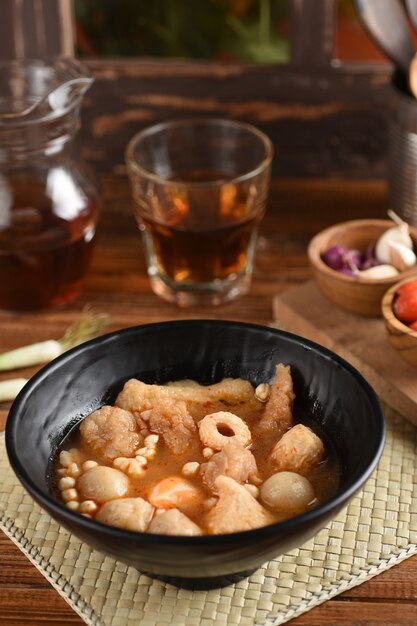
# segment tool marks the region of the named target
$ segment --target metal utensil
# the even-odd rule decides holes
[[[416,53],[410,63],[407,77],[408,81],[408,85],[411,92],[413,96],[417,99],[417,53]]]
[[[360,20],[365,29],[384,54],[404,73],[408,74],[410,64],[415,54],[415,49],[413,43],[405,10],[400,0],[354,0],[354,4]]]
[[[415,55],[410,63],[408,75],[408,82],[410,90],[417,99],[417,55]],[[416,32],[417,32],[417,0],[405,0],[405,2],[409,18]]]
[[[417,1],[415,0],[405,0],[405,2],[408,14],[411,22],[415,30],[417,31]]]
[[[95,79],[88,77],[78,77],[66,81],[58,86],[53,88],[50,92],[44,95],[24,109],[16,112],[0,113],[0,119],[19,119],[27,116],[46,103],[54,110],[61,109],[73,99],[78,96],[83,94]]]

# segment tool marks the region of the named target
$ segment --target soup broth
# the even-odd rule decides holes
[[[283,520],[313,508],[334,494],[339,486],[339,463],[330,446],[305,425],[299,424],[292,414],[292,390],[281,399],[281,405],[273,406],[273,420],[268,420],[268,409],[282,391],[282,381],[276,380],[255,390],[246,380],[226,379],[220,383],[207,387],[191,381],[179,381],[162,386],[144,384],[139,381],[129,381],[116,400],[116,406],[103,408],[84,419],[63,441],[53,466],[52,487],[56,497],[72,510],[106,523],[128,529],[171,534],[213,534],[244,530]],[[293,491],[288,495],[288,484],[294,482]],[[102,480],[104,495],[100,491],[100,472]]]

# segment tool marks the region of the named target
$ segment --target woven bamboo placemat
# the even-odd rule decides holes
[[[164,626],[171,624],[186,626],[220,626],[225,625],[250,626],[273,626],[282,624],[334,596],[369,579],[417,552],[417,498],[412,499],[417,481],[417,428],[387,409],[388,437],[384,453],[377,469],[362,491],[333,522],[302,547],[266,564],[248,579],[219,590],[191,592],[154,580],[126,566],[91,549],[64,530],[36,505],[20,485],[9,466],[3,440],[0,440],[0,527],[20,548],[87,624],[94,626]]]

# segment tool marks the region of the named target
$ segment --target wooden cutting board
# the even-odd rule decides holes
[[[319,291],[313,282],[309,282],[284,292],[274,299],[274,318],[277,324],[290,331],[319,343],[337,353],[357,368],[373,387],[381,399],[417,425],[417,369],[405,362],[388,342],[384,323],[382,319],[361,317],[342,311],[326,299]]]

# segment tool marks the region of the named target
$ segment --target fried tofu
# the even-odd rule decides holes
[[[269,455],[269,462],[274,471],[289,471],[305,475],[315,466],[323,460],[325,453],[325,449],[322,441],[311,429],[301,424],[297,424],[282,436],[282,437],[275,445]]]

